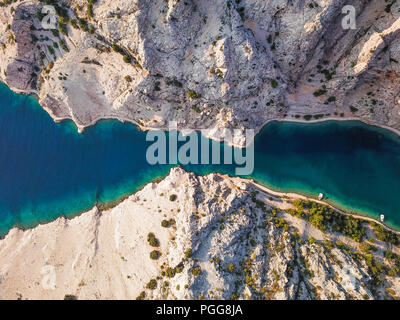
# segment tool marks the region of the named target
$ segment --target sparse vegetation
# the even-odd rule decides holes
[[[353,106],[349,106],[349,108],[352,113],[356,113],[358,110],[359,109]]]
[[[198,276],[201,274],[201,267],[199,266],[194,266],[196,267],[192,267],[190,270],[190,273],[195,276],[197,277]]]
[[[328,206],[309,200],[305,201],[297,198],[293,203],[297,210],[286,210],[289,214],[304,218],[305,218],[315,227],[324,232],[329,230],[342,233],[342,234],[351,238],[356,241],[361,242],[361,241],[365,235],[365,228],[362,221],[351,216],[340,213]]]
[[[157,280],[153,279],[152,279],[147,283],[146,288],[152,290],[156,289],[157,285]]]
[[[189,99],[194,100],[200,98],[200,94],[199,94],[196,92],[192,90],[189,90],[187,93],[187,97],[188,95]]]
[[[161,254],[161,252],[156,250],[154,250],[150,252],[150,257],[152,260],[156,260],[160,258]]]
[[[316,97],[318,97],[323,95],[327,93],[327,90],[324,88],[322,88],[317,90],[312,94]]]
[[[155,247],[159,247],[160,244],[158,239],[155,237],[154,233],[150,232],[147,237],[147,240],[150,246]]]
[[[375,232],[377,239],[384,242],[392,244],[396,246],[400,246],[400,236],[393,232],[384,228],[383,226],[375,222],[371,222],[371,226],[372,226]]]
[[[195,112],[200,113],[201,113],[201,111],[197,105],[193,105],[195,106],[192,106],[192,108]]]
[[[170,227],[170,222],[167,220],[162,220],[161,225],[162,227],[166,228]]]
[[[146,296],[146,294],[143,290],[136,299],[137,300],[144,300]]]
[[[233,273],[235,271],[235,267],[233,263],[229,263],[227,267],[227,271],[231,273]]]
[[[192,250],[190,248],[188,249],[184,252],[185,259],[189,259],[190,258],[192,254]]]

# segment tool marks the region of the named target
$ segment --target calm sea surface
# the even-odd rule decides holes
[[[145,141],[146,133],[138,131],[134,125],[111,120],[103,121],[85,130],[84,134],[78,134],[75,126],[70,120],[56,124],[33,97],[16,94],[0,83],[0,236],[4,236],[10,228],[16,225],[27,227],[52,220],[62,215],[70,217],[90,208],[96,203],[108,203],[134,192],[151,180],[165,176],[171,167],[167,165],[152,166],[147,163],[145,155],[147,147],[152,143]],[[389,224],[400,228],[400,138],[389,131],[354,121],[330,121],[313,124],[305,124],[286,122],[273,122],[267,125],[255,139],[255,171],[250,177],[263,184],[280,191],[292,191],[315,197],[319,192],[323,192],[333,204],[341,208],[376,217],[384,213]],[[214,171],[235,175],[233,165],[189,165],[184,168],[204,175]]]

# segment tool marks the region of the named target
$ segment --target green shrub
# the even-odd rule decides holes
[[[52,53],[54,56],[55,52],[54,49],[52,49],[54,48],[48,45],[47,47],[51,55]]]
[[[199,94],[192,90],[189,90],[187,93],[188,97],[192,100],[199,98],[200,98],[200,94]]]
[[[171,201],[175,201],[177,199],[177,195],[176,194],[172,194],[171,196],[170,194],[169,200]]]
[[[59,37],[59,30],[57,29],[51,29],[51,31],[54,37]]]
[[[190,269],[190,273],[195,276],[196,276],[196,277],[200,275],[201,271],[201,267],[199,266],[195,266],[197,267],[193,267]]]
[[[195,112],[200,113],[201,113],[201,111],[197,105],[193,105],[195,106],[192,106],[192,108]]]
[[[227,269],[227,271],[231,273],[235,271],[235,265],[234,267],[233,263],[229,263]]]
[[[184,254],[186,259],[189,259],[190,258],[192,254],[192,250],[190,248],[186,250]]]
[[[118,52],[118,53],[122,51],[122,50],[118,45],[114,43],[113,45],[112,43],[112,47],[113,51]]]
[[[147,240],[150,245],[150,246],[155,247],[159,247],[160,243],[159,245],[159,240],[155,237],[154,233],[150,232],[148,235]]]
[[[87,14],[88,18],[93,18],[93,4],[88,3],[87,6]]]
[[[179,88],[182,88],[183,86],[181,82],[176,79],[168,79],[164,82],[166,82],[166,85],[170,86],[171,85],[175,86]]]
[[[62,24],[59,20],[58,25],[58,27],[60,31],[63,35],[68,35],[67,25],[63,23]]]
[[[168,267],[165,272],[165,276],[169,278],[173,278],[174,277],[176,273],[174,268]]]
[[[327,102],[331,103],[329,102],[335,102],[336,100],[337,99],[333,96],[330,96],[327,100]]]
[[[69,52],[69,49],[64,41],[60,40],[59,45],[60,43],[60,45],[64,51]]]
[[[143,300],[146,296],[146,294],[143,290],[138,297],[137,296],[136,300]]]
[[[70,23],[73,28],[78,29],[79,28],[78,25],[77,20],[73,19],[69,21],[71,22]]]
[[[319,89],[312,94],[316,97],[318,97],[323,95],[328,92],[325,90],[327,89],[322,89],[324,88],[320,89]]]
[[[353,106],[349,106],[349,108],[352,113],[356,113],[358,110],[359,109]]]
[[[340,213],[334,210],[330,207],[313,201],[303,201],[303,207],[309,211],[306,217],[311,224],[315,227],[324,232],[326,232],[328,228],[335,232],[339,232],[345,235],[350,237],[357,242],[361,241],[365,234],[365,229],[363,225],[362,220],[354,218],[354,217]]]
[[[387,230],[381,225],[374,222],[371,224],[375,232],[376,236],[378,240],[398,246],[400,245],[400,236],[396,234],[391,231]]]
[[[156,260],[160,258],[161,254],[159,251],[155,250],[154,250],[150,252],[150,257],[152,260]]]
[[[161,225],[162,227],[166,228],[170,227],[170,222],[167,220],[162,220]]]
[[[156,289],[157,285],[157,281],[154,279],[152,279],[147,283],[146,288],[152,290]]]
[[[123,61],[126,63],[130,63],[132,59],[131,58],[129,55],[125,54],[123,56]]]
[[[85,19],[81,18],[78,18],[78,24],[81,29],[86,32],[88,31],[88,25]]]

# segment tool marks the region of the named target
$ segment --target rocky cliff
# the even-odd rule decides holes
[[[368,122],[400,128],[399,72],[400,68],[400,1],[330,0],[297,1],[287,0],[111,0],[15,1],[0,1],[0,79],[16,91],[37,93],[41,104],[55,120],[72,119],[80,130],[102,118],[115,118],[134,122],[142,127],[166,128],[170,120],[178,121],[178,127],[201,128],[252,128],[258,130],[270,119],[311,119],[356,117]],[[41,11],[45,3],[55,6],[58,22],[55,29],[45,29],[41,22],[49,18]],[[342,22],[346,15],[342,13],[344,5],[353,5],[356,14],[355,29],[343,29]]]
[[[71,220],[63,218],[25,231],[15,228],[0,242],[0,299],[61,299],[66,298],[89,299],[216,299],[391,299],[400,296],[400,248],[378,240],[369,223],[364,221],[360,224],[365,232],[362,244],[340,231],[321,230],[316,222],[293,215],[294,202],[291,196],[280,197],[261,190],[249,181],[213,174],[201,177],[174,167],[166,178],[158,183],[151,183],[112,209],[100,210],[96,208]],[[356,220],[351,220],[353,225],[357,225]]]

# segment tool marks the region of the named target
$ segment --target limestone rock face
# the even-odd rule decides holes
[[[85,0],[57,0],[58,30],[45,30],[41,22],[46,14],[41,14],[43,4],[36,0],[19,1],[0,7],[0,79],[17,91],[37,93],[44,108],[57,120],[68,118],[74,120],[80,130],[102,118],[114,118],[135,122],[143,128],[168,128],[168,121],[177,121],[180,128],[250,128],[258,130],[270,119],[298,119],[310,114],[320,117],[357,117],[365,121],[400,128],[398,103],[400,58],[399,53],[400,14],[398,2],[351,0],[319,0],[310,2],[279,0],[209,0],[195,1],[107,0],[97,1],[89,11]],[[343,29],[342,22],[346,17],[345,5],[353,6],[356,16],[355,29]]]
[[[158,183],[151,183],[113,208],[101,211],[96,208],[71,220],[60,218],[53,222],[24,231],[14,228],[0,243],[0,299],[62,299],[67,295],[75,296],[79,299],[131,299],[139,297],[149,299],[214,299],[381,299],[400,295],[400,278],[383,276],[381,285],[377,285],[364,258],[358,258],[354,252],[359,244],[337,234],[329,233],[323,234],[307,222],[284,213],[282,209],[290,205],[291,198],[283,199],[260,192],[256,194],[254,185],[246,181],[213,174],[201,177],[174,167],[166,178]],[[158,260],[151,260],[150,255],[153,250],[159,251]],[[155,244],[148,241],[152,237],[156,239]]]
[[[8,41],[15,46],[12,51],[12,55],[7,60],[7,65],[3,75],[7,84],[22,91],[30,92],[36,88],[37,82],[36,76],[34,73],[34,67],[36,64],[35,58],[36,50],[32,41],[30,28],[33,24],[33,16],[36,6],[34,5],[28,4],[15,12],[11,24],[2,26],[2,28],[6,27],[9,31],[9,32],[4,31],[4,36],[8,35]],[[5,51],[4,44],[3,42],[3,51]]]

